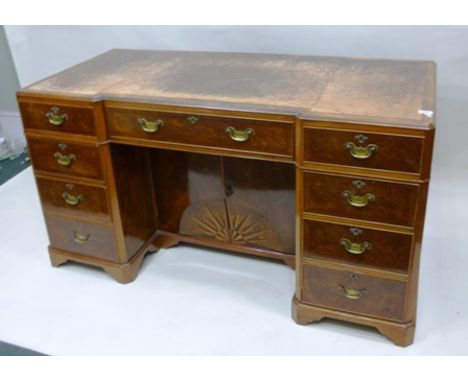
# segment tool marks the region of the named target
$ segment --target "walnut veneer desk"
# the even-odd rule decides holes
[[[302,324],[328,317],[375,327],[399,345],[410,345],[414,336],[420,252],[434,134],[435,66],[432,62],[352,59],[277,55],[113,50],[18,91],[18,98],[50,241],[49,252],[54,267],[70,260],[100,267],[122,283],[133,281],[147,252],[185,242],[221,248],[252,255],[282,260],[296,269],[297,287],[292,306],[294,320]]]

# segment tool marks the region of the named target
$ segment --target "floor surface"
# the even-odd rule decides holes
[[[295,325],[290,316],[290,304],[294,291],[294,272],[284,264],[185,246],[164,250],[148,257],[136,281],[126,285],[119,284],[98,269],[68,263],[58,269],[50,267],[47,250],[48,241],[31,167],[0,187],[0,340],[51,355],[427,355],[468,355],[468,301],[467,254],[463,249],[468,247],[468,202],[468,180],[455,182],[456,176],[448,171],[433,174],[426,223],[419,293],[418,320],[415,343],[406,349],[398,347],[372,329],[328,320],[307,326]]]
[[[6,182],[17,174],[22,171],[26,168],[30,166],[29,154],[26,152],[24,152],[19,155],[6,159],[0,161],[0,185]]]

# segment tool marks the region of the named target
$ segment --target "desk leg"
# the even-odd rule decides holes
[[[114,279],[120,283],[126,284],[134,281],[137,276],[142,263],[146,256],[157,251],[149,248],[145,248],[139,252],[126,263],[120,264],[89,257],[49,247],[50,260],[53,267],[58,267],[69,261],[77,263],[85,264],[102,269]]]
[[[160,233],[154,240],[151,247],[157,250],[158,249],[167,249],[175,246],[179,244],[181,240],[179,236],[177,235],[172,234],[168,233]]]
[[[129,283],[135,280],[137,276],[142,263],[145,257],[150,252],[143,252],[136,255],[127,263],[123,264],[118,264],[110,266],[102,266],[103,270],[107,273],[114,279],[120,283],[125,284]]]
[[[406,347],[413,343],[415,331],[415,324],[413,321],[407,322],[394,322],[381,319],[362,316],[317,306],[314,306],[302,303],[293,297],[292,306],[292,318],[297,324],[304,325],[320,321],[325,318],[329,318],[372,327],[376,328],[379,332],[388,338],[398,346]]]
[[[296,269],[296,260],[294,256],[288,256],[290,257],[285,257],[282,259],[284,263],[294,270]]]

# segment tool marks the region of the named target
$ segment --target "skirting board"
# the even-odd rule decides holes
[[[3,111],[0,110],[0,137],[4,137],[10,144],[19,145],[25,148],[26,144],[26,139],[25,139],[23,127],[19,112]]]

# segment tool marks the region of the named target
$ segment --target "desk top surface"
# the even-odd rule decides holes
[[[61,96],[113,99],[171,105],[266,113],[294,114],[305,119],[377,124],[414,127],[432,126],[435,106],[435,64],[430,61],[408,61],[260,54],[133,50],[115,49],[38,82],[22,90],[23,94],[44,93]]]

